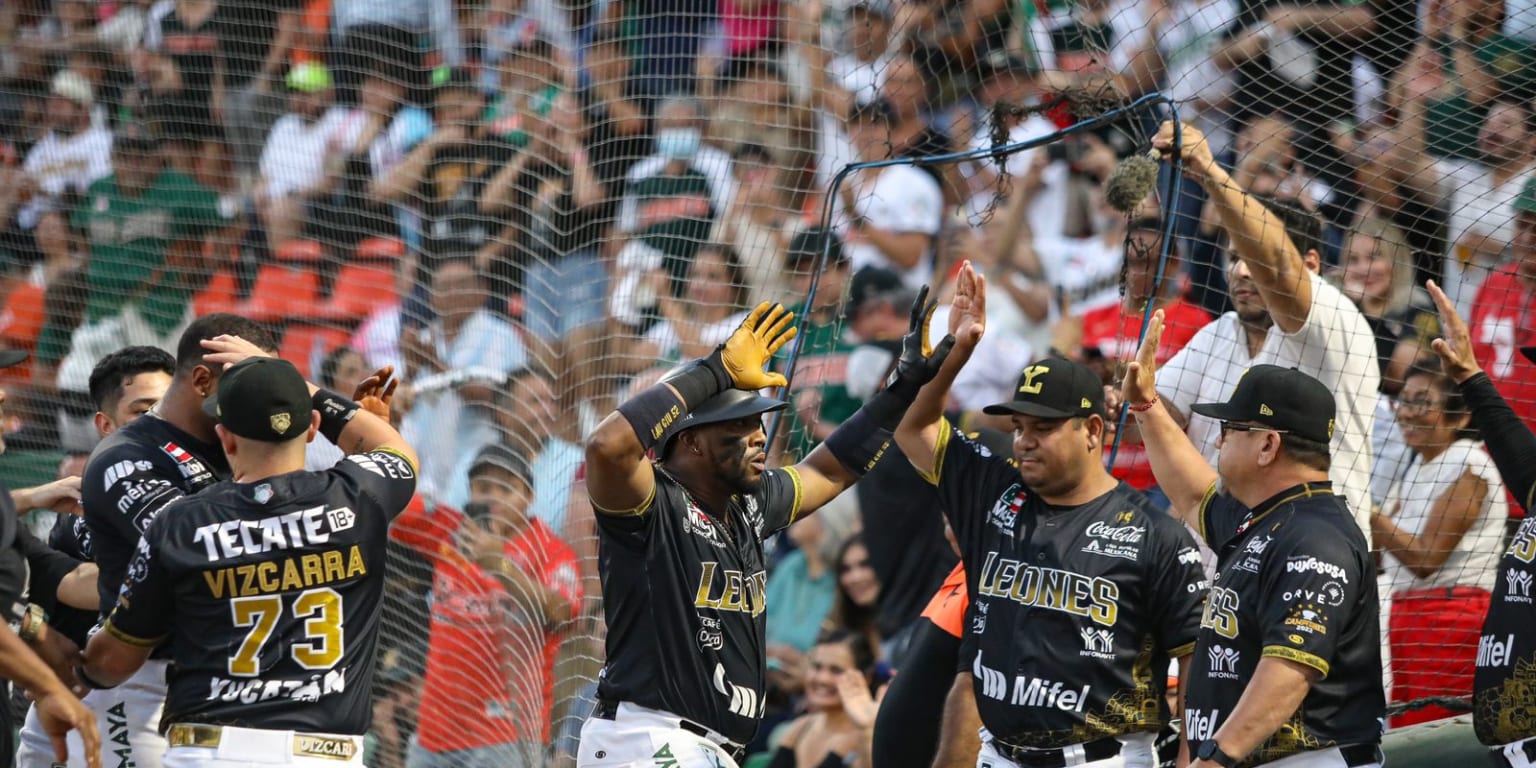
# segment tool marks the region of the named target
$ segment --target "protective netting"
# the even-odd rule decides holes
[[[416,527],[396,543],[371,765],[400,765],[412,735],[429,752],[517,741],[568,762],[604,655],[594,528],[582,484],[580,440],[614,406],[676,364],[707,353],[762,299],[800,306],[803,324],[776,451],[801,457],[880,386],[916,287],[931,282],[944,297],[963,258],[989,274],[989,336],[956,386],[951,409],[969,428],[1010,428],[978,411],[1009,396],[1021,367],[1053,350],[1089,362],[1112,384],[1135,351],[1150,307],[1166,310],[1159,387],[1174,405],[1224,399],[1275,323],[1302,340],[1289,364],[1320,373],[1339,399],[1333,475],[1382,552],[1383,640],[1391,655],[1392,702],[1465,700],[1496,563],[1519,515],[1444,380],[1416,367],[1439,328],[1423,282],[1437,279],[1469,320],[1480,362],[1526,421],[1536,425],[1536,369],[1517,350],[1536,341],[1532,100],[1536,93],[1536,7],[1496,0],[1096,0],[1075,4],[1035,0],[598,0],[180,0],[104,2],[21,0],[0,4],[0,290],[3,345],[32,351],[31,362],[8,370],[6,481],[14,487],[96,441],[85,382],[96,360],[126,343],[171,347],[192,316],[227,310],[269,323],[284,355],[320,382],[345,391],[375,366],[394,365],[407,385],[394,410],[424,460]],[[1259,270],[1233,272],[1232,235],[1196,179],[1160,177],[1151,197],[1128,217],[1105,189],[1118,160],[1145,152],[1175,103],[1186,147],[1204,142],[1237,184],[1269,201],[1306,267],[1317,273],[1306,298],[1269,288]],[[806,603],[774,611],[775,713],[793,713],[819,616],[890,639],[850,585],[805,574],[844,565],[843,541],[871,511],[845,502],[775,557],[794,564]],[[506,540],[529,585],[563,597],[573,617],[556,623],[532,590],[495,599],[463,552],[458,513],[497,494],[470,483],[477,453],[500,442],[526,457],[534,516],[551,536]],[[1127,439],[1116,446],[1116,472],[1157,494],[1143,451]],[[1195,416],[1190,435],[1214,462],[1217,424]],[[1089,118],[1099,124],[1057,140],[1057,131]]]

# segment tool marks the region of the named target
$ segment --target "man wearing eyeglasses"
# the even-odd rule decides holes
[[[1186,689],[1184,731],[1195,759],[1190,768],[1247,768],[1284,760],[1287,768],[1374,768],[1381,763],[1380,740],[1384,710],[1376,569],[1364,536],[1329,480],[1336,407],[1333,393],[1317,379],[1294,368],[1260,364],[1247,370],[1226,402],[1193,404],[1192,410],[1219,423],[1219,469],[1212,470],[1160,400],[1154,384],[1162,311],[1156,312],[1136,361],[1128,366],[1122,389],[1123,400],[1136,419],[1156,480],[1186,521],[1218,555],[1218,573],[1207,598]]]

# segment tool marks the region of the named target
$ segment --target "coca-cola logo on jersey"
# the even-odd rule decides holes
[[[1088,536],[1120,543],[1140,543],[1146,529],[1141,526],[1110,526],[1100,520],[1091,524],[1085,532]]]

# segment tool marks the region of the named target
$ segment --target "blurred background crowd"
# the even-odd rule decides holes
[[[939,156],[1043,137],[1083,116],[1058,94],[1086,93],[1111,106],[1157,90],[1173,98],[1242,186],[1270,200],[1374,333],[1351,341],[1379,372],[1380,389],[1339,403],[1370,435],[1351,449],[1363,474],[1353,497],[1384,555],[1384,596],[1434,589],[1485,604],[1513,512],[1448,380],[1418,362],[1439,330],[1422,283],[1438,279],[1470,321],[1480,363],[1531,426],[1536,427],[1536,369],[1517,350],[1536,341],[1536,4],[1527,0],[104,0],[0,0],[0,346],[31,351],[29,365],[7,370],[2,473],[11,487],[78,471],[96,439],[87,378],[101,357],[129,343],[169,347],[194,316],[228,310],[271,324],[286,356],[321,384],[345,391],[376,367],[393,364],[405,380],[394,414],[423,459],[421,497],[397,533],[371,764],[387,768],[456,750],[528,742],[569,763],[603,653],[594,529],[583,486],[581,439],[619,400],[721,342],[759,300],[784,301],[807,319],[793,355],[792,409],[776,430],[779,455],[803,455],[880,386],[920,285],[944,290],[962,258],[988,274],[989,334],[949,405],[966,429],[1004,428],[978,410],[1007,396],[1022,365],[1052,350],[1096,365],[1108,384],[1134,352],[1147,304],[1167,311],[1162,362],[1220,317],[1261,334],[1270,321],[1194,183],[1129,217],[1106,205],[1103,186],[1117,159],[1145,149],[1157,110],[1032,150],[861,168],[834,191],[833,177],[849,163]],[[928,486],[903,463],[888,462],[831,508],[794,526],[775,551],[769,589],[770,724],[843,707],[836,674],[857,667],[876,685],[900,667],[904,635],[954,563]],[[514,520],[534,578],[571,601],[560,621],[522,622],[516,600],[490,595],[455,549],[472,546],[445,526],[460,513]],[[1476,648],[1436,641],[1430,613],[1389,642],[1398,675],[1433,644],[1469,675]],[[1144,454],[1126,441],[1114,457],[1120,477],[1158,497]],[[1392,698],[1466,695],[1453,674],[1441,689],[1409,673]],[[516,729],[475,727],[477,716],[519,711]],[[337,459],[317,446],[314,467]]]

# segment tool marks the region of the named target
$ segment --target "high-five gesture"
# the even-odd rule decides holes
[[[1163,330],[1164,312],[1160,309],[1154,313],[1134,360],[1127,365],[1121,388],[1121,401],[1128,406],[1145,406],[1156,399],[1155,378],[1157,366],[1157,355]]]
[[[937,308],[937,301],[929,298],[929,287],[924,285],[912,306],[908,333],[903,337],[901,353],[887,381],[887,389],[902,395],[909,400],[915,396],[922,386],[934,378],[957,340],[953,335],[947,335],[935,346],[931,346],[929,340],[929,329],[933,315]]]
[[[952,300],[949,318],[949,331],[958,343],[969,349],[973,349],[985,332],[986,320],[986,284],[984,276],[976,272],[970,261],[966,259],[957,275],[956,291]]]
[[[764,370],[772,357],[798,333],[793,324],[795,315],[779,303],[761,302],[747,317],[733,334],[706,360],[706,364],[728,379],[731,387],[747,390],[786,385],[787,381],[782,374]]]
[[[1427,288],[1439,311],[1442,336],[1432,341],[1432,348],[1441,359],[1446,372],[1455,382],[1460,383],[1482,372],[1473,354],[1469,331],[1466,322],[1456,311],[1454,305],[1438,285],[1432,280],[1427,282]]]

